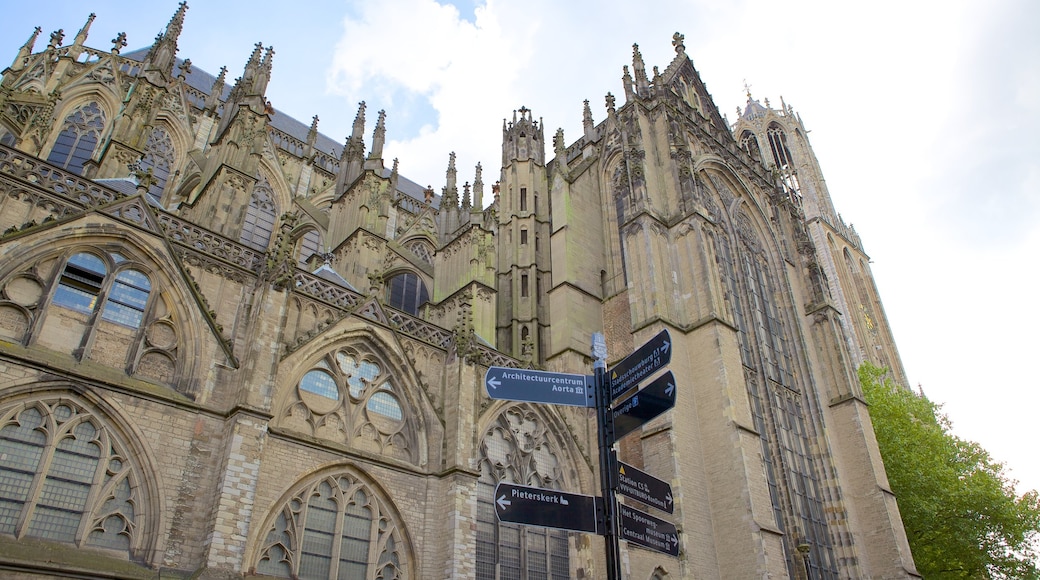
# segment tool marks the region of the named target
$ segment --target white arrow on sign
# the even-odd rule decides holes
[[[666,340],[662,343],[661,349],[663,352],[667,352],[670,348],[670,344],[671,343]]]
[[[672,383],[668,383],[668,384],[664,390],[667,395],[671,396],[674,391],[675,387],[676,386]]]
[[[498,498],[497,502],[500,508],[504,511],[507,507],[507,506],[511,505],[511,501],[506,499],[504,494]]]
[[[665,498],[667,504],[671,504],[673,501],[672,495],[669,493],[668,493]]]
[[[497,389],[497,387],[501,385],[501,383],[498,379],[493,377],[489,377],[487,380],[487,385],[493,389]]]

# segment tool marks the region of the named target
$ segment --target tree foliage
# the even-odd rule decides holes
[[[890,485],[895,494],[916,566],[925,579],[1039,579],[1037,545],[1040,541],[1040,498],[1035,490],[1016,497],[1014,484],[1004,472],[1004,465],[997,462],[977,443],[961,439],[952,434],[950,421],[940,410],[940,406],[906,388],[898,387],[885,377],[886,370],[865,363],[858,371]]]

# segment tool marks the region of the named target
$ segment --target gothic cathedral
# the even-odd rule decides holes
[[[720,114],[676,33],[673,62],[649,75],[637,46],[623,76],[623,104],[606,94],[607,118],[595,123],[586,101],[583,134],[571,143],[522,107],[503,123],[501,169],[489,180],[479,164],[461,180],[452,154],[439,192],[409,180],[383,159],[387,114],[359,108],[351,136],[342,144],[273,109],[265,96],[274,61],[272,48],[256,45],[234,83],[175,57],[187,7],[183,2],[151,47],[127,53],[123,34],[106,50],[86,46],[93,13],[69,44],[58,30],[44,46],[37,27],[0,79],[0,568],[6,577],[151,578],[537,579],[606,578],[603,536],[499,521],[493,491],[500,482],[600,496],[596,415],[589,408],[492,399],[484,383],[489,367],[591,374],[593,333],[603,333],[611,365],[663,330],[670,332],[676,405],[616,444],[621,460],[671,484],[674,512],[678,557],[621,541],[621,576],[627,579],[918,578],[855,374],[859,363],[882,365],[906,382],[860,237],[836,212],[799,115],[750,98],[733,125]]]

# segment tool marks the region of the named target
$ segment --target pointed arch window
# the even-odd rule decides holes
[[[277,215],[277,208],[274,202],[274,192],[265,176],[260,175],[253,189],[246,213],[239,242],[265,252],[270,244],[273,233]]]
[[[317,229],[310,229],[300,238],[299,247],[299,252],[297,260],[300,267],[307,267],[309,260],[317,254],[321,253],[321,236]]]
[[[150,200],[159,205],[167,181],[176,160],[176,151],[170,134],[163,127],[156,127],[151,132],[144,148],[144,155],[140,164],[142,170],[151,169],[154,182],[150,185],[147,195]]]
[[[406,247],[411,251],[422,261],[427,264],[433,265],[435,251],[430,243],[421,239],[416,239],[406,244]]]
[[[77,108],[65,118],[63,125],[47,159],[48,162],[68,170],[76,174],[82,174],[83,164],[91,158],[104,130],[106,122],[106,115],[97,102],[92,101]]]
[[[753,160],[760,162],[762,161],[761,152],[757,138],[750,130],[745,130],[741,137],[741,147],[751,156]]]
[[[781,169],[792,170],[794,166],[789,148],[787,143],[786,134],[780,126],[774,123],[770,125],[767,131],[767,135],[774,162],[777,168]]]
[[[418,317],[420,307],[429,301],[429,296],[426,286],[422,280],[414,273],[407,272],[393,276],[387,285],[387,302],[390,306]]]
[[[256,567],[257,573],[280,577],[307,579],[353,579],[404,580],[409,576],[402,535],[389,510],[367,485],[351,474],[344,473],[325,477],[299,487],[290,500],[281,507],[268,530]]]
[[[564,489],[563,470],[559,455],[550,442],[545,424],[541,417],[528,409],[520,406],[508,409],[498,416],[483,436],[480,445],[480,474],[477,485],[477,535],[476,576],[477,580],[498,580],[528,578],[559,580],[570,578],[569,541],[567,532],[499,522],[494,509],[494,492],[496,484],[503,482],[553,489]]]
[[[30,537],[132,553],[141,545],[139,509],[146,505],[136,473],[121,442],[102,420],[72,398],[65,397],[22,402],[0,408],[0,454],[6,459],[0,463],[0,531],[18,538]]]

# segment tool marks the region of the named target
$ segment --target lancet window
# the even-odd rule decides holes
[[[65,118],[60,132],[49,154],[47,161],[77,174],[82,174],[83,164],[91,158],[104,130],[106,122],[106,117],[104,112],[97,102],[92,101],[78,107]]]
[[[414,273],[406,272],[392,276],[387,285],[387,302],[390,306],[418,317],[420,307],[430,300],[428,291],[423,281]]]
[[[29,537],[113,550],[132,555],[141,545],[141,511],[147,507],[136,471],[122,442],[103,420],[72,397],[64,396],[26,401],[0,406],[0,455],[6,459],[0,462],[0,533],[13,535],[17,538]]]
[[[158,205],[167,181],[176,160],[176,153],[171,136],[163,127],[156,127],[151,132],[144,148],[144,155],[140,164],[142,170],[151,169],[154,181],[149,187],[147,196]]]
[[[243,226],[239,242],[265,252],[271,241],[277,216],[277,209],[274,199],[274,192],[266,178],[261,174],[258,178],[251,194],[250,201],[243,222]]]
[[[376,495],[372,489],[351,473],[338,473],[313,480],[300,486],[288,501],[282,505],[267,531],[256,567],[257,573],[286,578],[313,579],[403,580],[408,577],[407,556],[401,532],[389,509]]]
[[[543,419],[525,407],[519,406],[508,409],[499,415],[485,433],[480,444],[480,474],[477,486],[477,580],[508,580],[531,579],[562,580],[570,578],[569,545],[568,534],[562,531],[498,522],[493,501],[495,486],[502,482],[553,489],[565,489],[562,463],[559,452],[549,440],[549,434]]]
[[[720,272],[737,329],[752,415],[756,428],[762,436],[762,455],[768,488],[777,525],[786,532],[799,534],[797,541],[810,544],[813,578],[836,578],[837,571],[825,520],[821,487],[811,451],[808,411],[802,393],[804,386],[798,384],[792,372],[793,365],[778,295],[778,285],[769,268],[765,247],[761,243],[748,216],[739,213],[735,219],[737,244],[731,244],[729,236],[721,232],[714,237]],[[801,563],[790,544],[788,563],[790,569]]]
[[[315,255],[321,253],[321,236],[317,229],[309,229],[300,239],[299,245],[298,264],[302,267],[306,267],[310,259]]]
[[[782,128],[774,123],[767,129],[767,134],[774,162],[777,168],[791,170],[794,166],[789,148],[787,142],[786,135]]]

